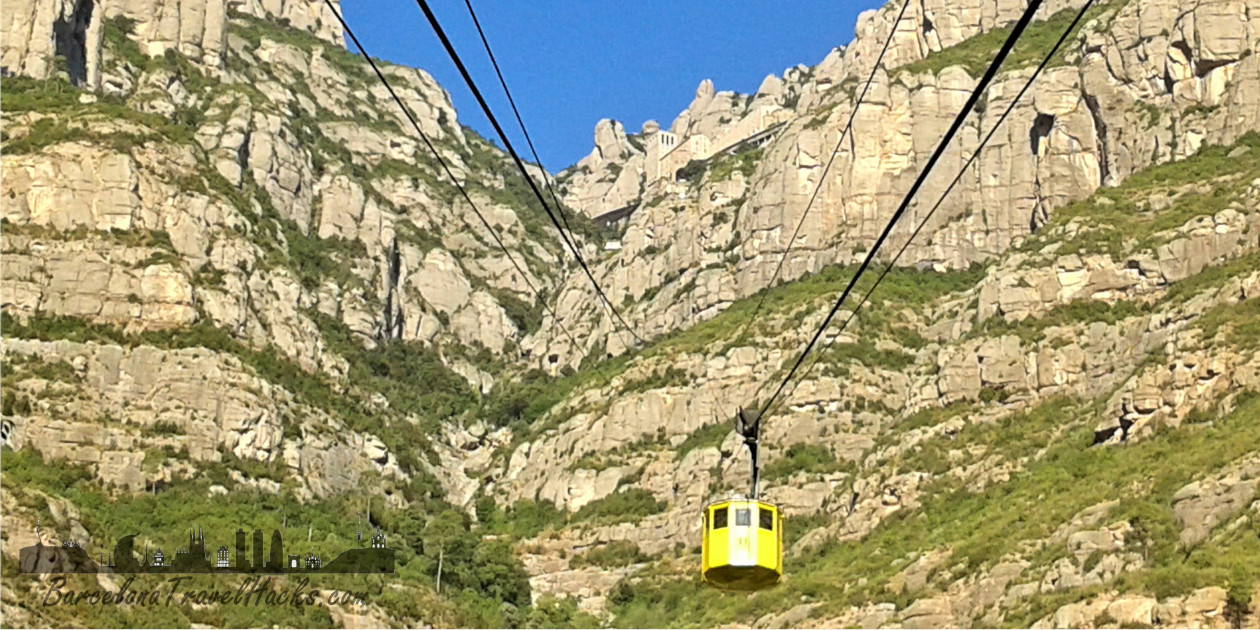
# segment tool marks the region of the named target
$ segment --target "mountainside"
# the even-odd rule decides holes
[[[38,0],[3,17],[2,269],[4,458],[1,606],[9,625],[622,626],[1257,626],[1260,612],[1260,102],[1260,1],[1116,0],[1096,5],[846,331],[826,344],[765,425],[764,495],[787,512],[785,583],[755,596],[726,595],[698,583],[701,506],[746,486],[749,461],[729,419],[785,374],[865,255],[1025,5],[1012,0],[960,4],[930,0],[863,13],[854,42],[763,82],[755,96],[716,91],[707,80],[671,126],[600,121],[591,155],[554,177],[576,237],[600,284],[646,342],[618,330],[504,152],[460,123],[445,91],[423,71],[381,63],[390,82],[524,270],[504,255],[365,62],[344,49],[336,18],[321,2]],[[326,558],[353,543],[354,511],[382,527],[399,556],[394,578],[327,576],[320,587],[369,591],[368,604],[280,608],[39,606],[47,584],[18,574],[14,562],[40,522],[47,538],[105,551],[118,535],[168,547],[194,523],[223,536],[237,528],[277,528]],[[1046,4],[880,254],[885,261],[902,245],[1083,3],[1073,0]],[[826,165],[888,33],[893,42],[846,139]],[[768,286],[819,181],[822,187],[774,287]],[[72,576],[68,589],[111,587],[109,577]],[[564,334],[530,286],[559,314]],[[763,295],[761,315],[740,334]]]

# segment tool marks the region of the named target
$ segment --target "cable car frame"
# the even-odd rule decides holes
[[[773,586],[779,582],[783,573],[783,548],[782,543],[784,516],[777,506],[759,499],[759,473],[758,450],[759,416],[741,409],[737,415],[737,428],[750,452],[752,464],[751,491],[749,497],[727,498],[710,503],[704,509],[702,516],[702,581],[721,589],[735,591],[755,591]]]

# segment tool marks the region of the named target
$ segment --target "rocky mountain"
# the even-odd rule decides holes
[[[579,244],[604,289],[646,342],[617,329],[504,153],[460,123],[447,93],[421,70],[383,64],[388,79],[510,251],[506,257],[364,61],[344,49],[335,16],[323,4],[285,1],[39,0],[4,14],[0,223],[3,354],[3,613],[12,625],[204,625],[855,626],[1221,627],[1255,625],[1260,538],[1260,68],[1260,6],[1250,0],[1116,0],[1097,4],[843,335],[832,336],[766,424],[765,495],[787,512],[785,583],[753,596],[724,595],[698,583],[700,507],[745,486],[749,461],[728,420],[790,366],[908,188],[1024,5],[1013,0],[966,3],[893,3],[860,16],[855,40],[742,96],[702,82],[690,107],[668,126],[600,121],[592,154],[554,177]],[[41,523],[47,537],[103,548],[123,534],[169,547],[195,522],[209,531],[273,526],[327,556],[353,543],[353,511],[385,529],[400,558],[393,580],[330,578],[326,588],[368,589],[367,604],[266,609],[174,606],[155,611],[38,605],[48,583],[18,574],[13,561]],[[880,254],[901,246],[1081,6],[1081,0],[1046,4]],[[888,34],[893,42],[847,137],[831,154]],[[70,588],[115,588],[109,576],[74,576]],[[791,236],[817,186],[821,189],[795,243]],[[761,297],[767,306],[741,334]]]

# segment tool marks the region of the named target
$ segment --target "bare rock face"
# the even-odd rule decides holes
[[[314,3],[301,0],[227,0],[230,8],[271,21],[279,21],[290,27],[309,32],[315,36],[341,46],[344,42],[344,35],[340,24],[332,10],[323,2]],[[340,12],[339,0],[333,3]]]
[[[210,68],[220,68],[225,44],[228,3],[222,0],[201,1],[131,0],[103,1],[101,9],[106,20],[121,17],[133,21],[132,34],[140,45],[141,51],[151,56],[161,56],[167,50],[176,50],[195,62]]]
[[[92,467],[102,481],[137,493],[159,482],[169,483],[181,467],[148,468],[141,465],[147,451],[184,450],[194,471],[202,462],[219,462],[224,452],[241,459],[277,463],[314,496],[327,496],[353,489],[360,474],[368,469],[401,477],[396,460],[376,437],[347,431],[339,421],[294,403],[290,393],[259,378],[237,361],[206,350],[196,349],[168,351],[150,347],[133,348],[64,342],[43,342],[5,339],[5,355],[20,361],[72,366],[82,388],[50,397],[47,389],[58,385],[23,375],[23,368],[16,369],[17,389],[35,394],[42,402],[18,424],[9,444],[12,448],[35,447],[48,460]],[[285,440],[283,424],[301,423],[301,440]],[[101,417],[113,418],[112,425],[98,422]]]
[[[637,174],[638,153],[628,154],[613,168],[600,147],[583,162],[590,169],[598,153],[602,175],[572,180],[567,199],[605,213],[626,200],[631,180],[621,181],[632,162],[643,189],[626,221],[620,249],[605,255],[596,274],[614,287],[614,300],[635,299],[653,289],[653,300],[628,306],[643,329],[654,335],[707,319],[769,283],[789,246],[778,280],[794,279],[828,265],[855,262],[865,253],[976,81],[959,65],[925,72],[915,63],[1015,18],[1022,5],[1011,2],[971,4],[913,5],[897,25],[895,4],[862,15],[853,44],[832,52],[807,80],[791,69],[754,99],[752,107],[776,91],[773,108],[795,97],[794,111],[747,170],[675,183],[653,169],[655,147],[666,134],[653,125],[643,127],[645,177]],[[1180,11],[1173,3],[1128,3],[1101,11],[1070,46],[1064,64],[1047,68],[898,263],[955,270],[994,258],[1035,233],[1056,210],[1147,166],[1190,155],[1205,143],[1226,144],[1260,124],[1260,112],[1250,95],[1260,84],[1260,63],[1255,56],[1254,15],[1241,2],[1200,5]],[[693,138],[713,138],[744,123],[743,100],[703,82],[690,106],[669,126],[675,142],[694,151]],[[938,166],[941,173],[956,171],[1024,83],[1032,68],[1003,70]],[[1219,252],[1236,247],[1243,227],[1234,216],[1215,217],[1229,227],[1218,237],[1207,224],[1157,252],[1168,281],[1193,273]],[[950,182],[948,175],[931,176],[890,238],[895,245],[906,240]],[[831,155],[886,33],[896,31],[888,55],[854,121],[854,133]],[[1098,292],[1128,287],[1127,272],[1086,281],[1083,287]],[[1042,17],[1079,7],[1078,1],[1044,6]],[[596,318],[593,299],[562,299]],[[583,293],[588,289],[571,277],[563,291]],[[1004,287],[1003,300],[1018,300],[1022,291]],[[560,353],[570,362],[581,356],[570,348]],[[612,324],[601,324],[591,330],[613,330]]]
[[[639,203],[644,183],[645,169],[643,148],[630,142],[621,122],[604,119],[597,123],[594,133],[595,147],[590,154],[571,168],[561,173],[558,178],[565,203],[593,217],[597,217],[619,209]],[[639,138],[651,135],[645,132]]]
[[[415,168],[443,178],[424,144],[391,130],[410,127],[406,117],[360,63],[334,43],[298,47],[266,34],[268,25],[248,16],[306,11],[306,3],[266,3],[229,6],[201,3],[202,10],[233,11],[233,22],[220,28],[261,31],[257,47],[238,36],[214,50],[213,57],[232,60],[233,71],[206,64],[207,86],[191,91],[175,76],[160,79],[173,88],[150,94],[136,71],[104,51],[112,83],[103,90],[127,92],[164,116],[197,109],[194,144],[167,138],[156,123],[88,115],[75,123],[97,137],[133,138],[114,145],[68,142],[25,153],[7,153],[3,162],[6,271],[6,311],[22,317],[67,315],[140,330],[209,322],[257,345],[273,344],[297,364],[336,376],[340,361],[327,353],[313,312],[342,323],[362,339],[395,339],[433,343],[445,336],[498,353],[525,334],[498,301],[504,295],[531,305],[533,287],[546,288],[556,259],[548,247],[530,241],[515,210],[483,197],[479,201],[506,245],[529,254],[543,272],[519,271],[480,229],[463,235],[465,227],[479,222],[467,206],[449,207],[435,179],[417,179]],[[473,175],[460,156],[470,148],[446,93],[425,72],[386,66],[385,70],[412,114],[458,173]],[[109,7],[111,21],[131,10],[185,33],[201,22],[168,17],[191,14],[188,4]],[[128,36],[152,50],[179,45],[160,31],[133,20]],[[6,115],[6,131],[17,137],[37,126],[37,114]],[[410,176],[376,176],[367,166],[384,162],[412,170]],[[300,271],[304,264],[344,270],[335,281]],[[245,82],[266,97],[246,98],[230,86]],[[276,227],[259,227],[258,219],[282,221],[292,232],[276,235]],[[483,372],[465,370],[478,389],[489,387]],[[294,253],[304,241],[308,248],[287,267],[274,264]],[[313,8],[311,29],[328,16]],[[330,265],[310,259],[321,255],[338,261]],[[500,175],[479,172],[496,186]],[[430,235],[459,233],[448,242]],[[192,49],[178,49],[196,63]],[[256,193],[265,201],[245,200]]]
[[[73,83],[96,87],[101,86],[104,21],[124,22],[128,27],[127,36],[135,40],[143,54],[158,58],[168,50],[176,51],[211,72],[221,70],[226,46],[228,11],[236,11],[263,19],[279,21],[337,45],[343,44],[342,28],[327,4],[295,0],[35,0],[26,6],[7,11],[3,21],[4,44],[0,53],[0,61],[9,72],[40,78],[52,76],[57,56],[64,60],[66,73]]]
[[[1243,461],[1217,476],[1187,485],[1174,493],[1174,513],[1183,528],[1180,537],[1181,542],[1188,545],[1195,544],[1206,538],[1213,528],[1249,506],[1260,488],[1260,458],[1254,457],[1247,461]]]
[[[48,77],[53,72],[55,55],[64,55],[67,72],[73,82],[96,86],[100,76],[101,8],[90,0],[44,0],[27,3],[20,7],[8,7],[2,19],[4,42],[0,47],[0,64],[10,72],[41,78]],[[83,45],[77,45],[76,39],[83,40]]]

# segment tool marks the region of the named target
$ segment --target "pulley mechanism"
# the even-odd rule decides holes
[[[759,456],[758,445],[760,425],[760,412],[756,410],[747,410],[739,408],[736,418],[736,429],[743,439],[750,452],[751,464],[751,481],[750,500],[759,500]]]

